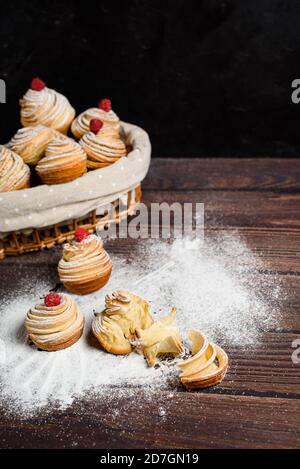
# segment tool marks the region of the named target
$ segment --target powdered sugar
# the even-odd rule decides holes
[[[283,294],[276,278],[257,274],[263,267],[262,263],[237,236],[226,235],[218,238],[207,240],[202,244],[200,240],[176,240],[172,242],[144,240],[136,244],[133,263],[119,256],[111,255],[113,263],[113,273],[109,284],[99,292],[83,297],[75,297],[86,319],[83,337],[74,345],[68,349],[52,353],[39,351],[28,344],[23,325],[26,313],[52,285],[37,277],[29,279],[33,288],[16,291],[13,298],[4,299],[0,307],[1,326],[0,345],[1,401],[12,410],[21,414],[34,411],[48,404],[48,408],[55,404],[64,407],[70,405],[75,397],[80,397],[91,391],[95,398],[107,393],[116,395],[126,392],[126,386],[130,386],[132,393],[136,387],[144,389],[175,388],[177,381],[177,370],[172,362],[161,362],[160,368],[148,368],[142,357],[134,353],[124,357],[116,356],[103,352],[90,332],[94,313],[103,310],[105,294],[120,288],[135,292],[150,301],[155,319],[167,314],[172,306],[176,306],[179,327],[186,341],[188,328],[202,329],[210,340],[216,341],[227,350],[231,347],[255,346],[263,337],[263,331],[280,324],[280,311],[279,298]]]

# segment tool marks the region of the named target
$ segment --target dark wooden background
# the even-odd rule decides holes
[[[0,447],[13,448],[197,448],[300,448],[300,365],[291,363],[292,341],[300,336],[300,222],[299,218],[300,198],[300,165],[298,160],[284,159],[210,159],[157,159],[152,161],[150,172],[144,183],[144,202],[176,201],[205,202],[206,237],[212,232],[237,230],[246,242],[264,261],[265,268],[257,273],[258,278],[276,275],[285,291],[282,308],[283,322],[280,332],[275,326],[265,331],[262,343],[254,350],[242,350],[237,347],[229,347],[230,368],[222,384],[206,391],[188,392],[179,387],[171,393],[158,391],[149,402],[138,390],[135,398],[124,397],[113,403],[110,397],[77,402],[65,411],[21,419],[4,416],[5,402],[0,410]],[[55,283],[57,262],[60,256],[60,249],[50,250],[0,261],[0,298],[4,297],[30,278],[33,285],[37,275]],[[132,257],[131,240],[107,245],[110,251]]]
[[[124,1],[102,0],[90,3],[74,0],[44,2],[33,0],[29,2],[12,0],[0,3],[0,77],[7,82],[7,104],[0,106],[1,143],[6,142],[19,125],[18,100],[27,89],[32,76],[42,76],[49,86],[67,95],[78,112],[96,103],[100,97],[111,97],[115,109],[123,120],[135,123],[145,128],[151,136],[154,157],[261,156],[298,156],[300,152],[299,124],[300,118],[300,106],[291,102],[291,81],[299,77],[300,49],[300,2],[296,0],[128,0]]]

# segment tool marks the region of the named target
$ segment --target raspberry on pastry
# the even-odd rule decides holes
[[[87,238],[89,236],[89,232],[85,229],[81,227],[77,227],[74,234],[75,241],[80,242]]]
[[[62,298],[60,294],[53,292],[51,292],[47,294],[44,299],[44,304],[49,307],[52,306],[58,306],[61,302]]]
[[[102,99],[98,104],[98,107],[106,112],[107,112],[111,111],[112,107],[110,99],[104,98],[106,99]]]
[[[92,119],[90,122],[90,130],[96,135],[103,126],[103,122],[99,119]]]
[[[39,91],[43,90],[46,86],[45,82],[40,79],[37,77],[35,78],[33,78],[31,82],[30,88],[35,91]]]

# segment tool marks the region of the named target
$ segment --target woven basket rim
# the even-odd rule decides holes
[[[76,227],[81,226],[88,230],[90,233],[95,231],[95,229],[104,229],[114,223],[118,224],[122,220],[134,214],[141,200],[141,186],[139,185],[134,190],[127,193],[127,202],[126,206],[121,207],[115,202],[114,208],[111,213],[105,213],[97,215],[95,210],[85,216],[83,220],[76,219],[68,220],[62,225],[55,225],[40,229],[33,229],[27,234],[20,232],[12,232],[0,240],[0,260],[2,260],[7,256],[16,256],[24,253],[42,250],[46,248],[51,248],[58,244],[62,244],[63,242],[73,240]]]

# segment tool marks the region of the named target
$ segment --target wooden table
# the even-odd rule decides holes
[[[264,260],[265,270],[256,275],[279,275],[287,293],[284,303],[284,328],[279,332],[272,328],[264,334],[264,343],[253,353],[228,350],[231,361],[230,370],[221,385],[204,392],[188,393],[179,388],[170,396],[168,392],[157,391],[157,399],[146,403],[141,396],[138,407],[129,399],[125,398],[118,402],[118,419],[110,419],[111,410],[104,400],[79,402],[63,412],[54,412],[51,416],[19,420],[0,416],[0,447],[77,448],[203,448],[277,447],[283,448],[300,447],[300,365],[291,363],[292,341],[300,336],[300,162],[295,159],[154,159],[144,186],[143,202],[164,201],[200,201],[205,203],[206,228],[211,229],[238,230],[251,248]],[[58,249],[4,260],[0,264],[1,285],[0,292],[1,297],[21,282],[25,271],[27,279],[35,275],[36,268],[55,279],[55,268],[59,255]],[[162,402],[166,410],[165,416],[160,414],[159,407]],[[129,249],[123,241],[122,248],[125,257]]]

